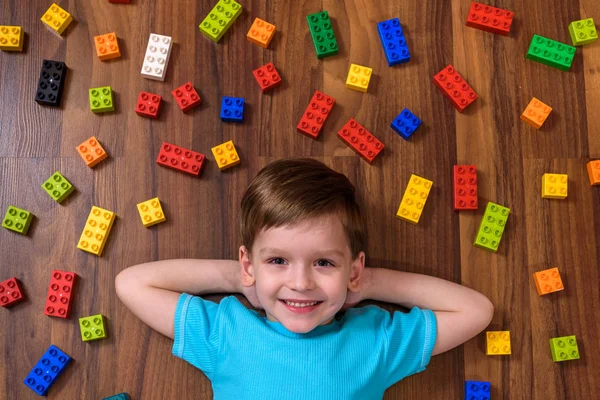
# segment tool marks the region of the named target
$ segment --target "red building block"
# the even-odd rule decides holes
[[[178,170],[198,177],[203,167],[205,159],[205,155],[164,142],[163,141],[157,160],[158,164]]]
[[[452,103],[457,110],[461,112],[478,98],[477,94],[473,90],[463,79],[458,72],[455,71],[452,65],[448,65],[446,68],[434,76],[433,82]]]
[[[514,15],[514,13],[510,11],[482,4],[476,2],[472,2],[466,24],[466,26],[501,35],[508,36],[510,31]]]
[[[145,92],[141,91],[139,95],[135,111],[138,115],[155,119],[158,118],[160,107],[162,100],[162,96],[155,94]]]
[[[280,76],[272,63],[269,63],[253,71],[254,76],[260,86],[263,93],[267,92],[282,83]]]
[[[52,270],[51,280],[49,285],[44,314],[50,316],[65,318],[69,318],[70,313],[73,300],[72,297],[74,293],[73,290],[77,275],[75,273],[57,270]]]
[[[297,126],[297,130],[305,135],[314,139],[317,139],[324,123],[335,103],[335,99],[317,90],[314,94],[301,119]]]
[[[367,161],[370,165],[375,158],[385,147],[383,143],[376,138],[367,130],[361,125],[351,118],[342,128],[337,134],[340,139],[344,142],[366,161]]]
[[[478,199],[477,182],[476,167],[473,165],[455,165],[453,177],[454,183],[454,211],[463,210],[478,210]]]
[[[201,99],[191,82],[187,82],[187,83],[176,89],[171,92],[183,112],[186,112],[201,104]]]
[[[14,277],[0,283],[0,306],[7,308],[15,304],[24,299],[20,288],[17,280]]]

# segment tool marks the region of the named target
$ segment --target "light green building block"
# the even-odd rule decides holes
[[[98,113],[114,111],[114,105],[113,101],[112,90],[110,86],[94,88],[89,89],[89,93],[90,107],[93,112]]]
[[[104,319],[102,314],[92,315],[93,316],[84,317],[79,319],[80,330],[81,330],[82,341],[86,342],[101,339],[103,339],[107,337],[104,325]]]
[[[21,234],[26,235],[33,217],[33,215],[29,211],[12,206],[9,206],[6,213],[1,225],[5,228]]]
[[[70,182],[57,170],[49,179],[42,184],[42,188],[57,202],[60,203],[73,192],[74,188]]]
[[[569,336],[554,338],[550,339],[550,345],[552,356],[553,361],[556,362],[578,359],[580,358],[576,338],[577,337],[573,335]]]
[[[242,6],[233,0],[220,0],[199,25],[200,32],[207,37],[217,43],[242,12]]]
[[[598,35],[593,18],[585,19],[571,22],[568,27],[573,46],[578,46],[590,44],[596,42],[598,39]]]
[[[474,245],[481,248],[492,251],[497,251],[499,245],[503,234],[508,217],[510,213],[510,209],[494,203],[492,202],[488,202],[475,240]]]

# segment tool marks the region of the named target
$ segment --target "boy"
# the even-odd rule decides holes
[[[493,305],[484,295],[463,286],[433,277],[378,268],[365,268],[365,226],[355,195],[355,188],[345,176],[312,159],[279,160],[265,167],[249,186],[242,200],[241,234],[242,244],[239,249],[239,261],[219,260],[168,260],[133,266],[121,272],[116,279],[116,289],[119,297],[131,311],[152,328],[174,340],[172,352],[203,371],[211,381],[215,399],[381,399],[386,389],[405,377],[424,370],[431,357],[457,346],[476,335],[488,325],[493,315]],[[248,310],[233,296],[226,297],[218,304],[188,294],[224,293],[244,293],[254,307],[264,309],[266,317],[253,310]],[[372,305],[360,308],[348,308],[365,298],[398,304],[413,309],[408,313],[387,311]],[[346,307],[342,316],[335,315]]]

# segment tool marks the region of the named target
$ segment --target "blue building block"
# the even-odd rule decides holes
[[[490,382],[480,381],[465,381],[465,387],[464,391],[465,395],[464,400],[491,400],[491,387]]]
[[[409,109],[405,108],[391,123],[391,128],[407,141],[415,131],[421,126],[422,122],[419,118],[414,115]]]
[[[58,377],[64,370],[71,359],[72,358],[55,346],[51,345],[24,380],[25,385],[27,386],[39,395],[44,396],[46,395],[48,390],[54,383]]]
[[[130,400],[130,398],[128,394],[124,392],[119,394],[118,394],[102,399],[105,400]]]
[[[228,97],[224,96],[222,99],[222,103],[220,117],[222,121],[233,122],[243,122],[244,108],[245,101],[244,98],[240,98]]]
[[[391,66],[410,61],[410,54],[400,22],[398,18],[383,21],[378,23],[377,28],[378,32],[383,48],[389,66]]]

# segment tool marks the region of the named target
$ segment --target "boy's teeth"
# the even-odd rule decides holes
[[[286,304],[291,306],[301,308],[314,305],[318,303],[317,302],[305,303],[298,303],[286,301],[284,300]]]

